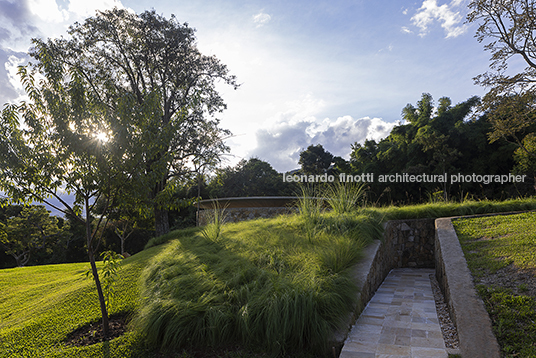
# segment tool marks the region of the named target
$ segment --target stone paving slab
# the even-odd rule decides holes
[[[436,272],[432,269],[420,269],[405,268],[392,270],[386,278],[361,314],[345,342],[339,358],[444,358],[448,357],[436,312],[436,308],[430,281],[429,275]]]

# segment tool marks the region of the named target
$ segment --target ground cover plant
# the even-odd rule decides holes
[[[452,201],[431,202],[423,204],[399,206],[394,205],[381,207],[372,206],[362,210],[365,215],[371,211],[387,220],[411,219],[426,218],[433,218],[457,216],[474,215],[492,213],[500,213],[532,210],[536,210],[536,199],[531,196],[526,198],[511,199],[502,201],[496,200],[464,200],[460,202]]]
[[[534,248],[536,244],[536,212],[529,212],[513,215],[480,217],[454,220],[453,222],[478,291],[485,304],[492,321],[493,329],[501,347],[503,355],[507,357],[536,357],[536,293],[536,252]]]

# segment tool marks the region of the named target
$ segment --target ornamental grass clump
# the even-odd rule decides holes
[[[299,215],[303,222],[304,231],[308,240],[312,241],[318,232],[322,219],[321,215],[324,211],[324,199],[319,194],[319,190],[309,186],[301,186],[301,195],[298,197],[297,204]]]
[[[208,240],[215,241],[219,241],[221,234],[223,225],[227,222],[228,216],[226,211],[226,207],[222,207],[218,201],[213,200],[213,210],[207,210],[207,225],[201,230],[201,234]]]
[[[326,202],[333,211],[338,214],[343,214],[352,212],[358,209],[359,205],[362,203],[365,196],[365,185],[362,183],[345,183],[337,182],[326,187],[323,192]]]

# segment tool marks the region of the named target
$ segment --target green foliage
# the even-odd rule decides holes
[[[453,106],[449,98],[440,98],[437,110],[433,110],[433,100],[431,95],[425,93],[415,107],[409,103],[403,110],[402,114],[406,123],[395,126],[388,137],[379,141],[367,140],[364,144],[354,143],[350,157],[351,174],[374,174],[374,181],[368,184],[367,201],[384,204],[418,203],[427,201],[430,193],[443,191],[443,200],[449,200],[454,197],[462,197],[468,193],[479,198],[504,199],[532,189],[527,185],[516,188],[498,184],[464,183],[450,183],[450,175],[460,174],[509,174],[513,169],[513,154],[516,147],[504,141],[488,143],[487,136],[491,126],[484,117],[468,121],[479,102],[478,97],[473,97],[463,102]],[[441,182],[436,181],[415,183],[407,182],[401,183],[380,181],[381,175],[418,175],[422,174],[441,175],[447,172],[447,181]]]
[[[185,236],[187,237],[191,236],[195,236],[201,229],[198,227],[190,227],[190,228],[179,230],[177,230],[161,236],[151,238],[147,243],[144,248],[144,250],[156,246],[164,244],[174,239]]]
[[[532,297],[523,295],[519,296],[513,295],[511,291],[499,288],[490,288],[480,284],[477,288],[479,294],[482,298],[493,322],[493,330],[495,335],[501,346],[501,349],[505,357],[531,357],[536,356],[536,347],[534,343],[536,339],[536,299]]]
[[[491,141],[505,139],[515,144],[520,150],[520,154],[523,158],[520,166],[527,166],[526,161],[536,162],[536,153],[524,140],[536,130],[536,113],[534,107],[536,99],[536,92],[532,84],[536,78],[536,64],[534,60],[536,53],[536,40],[533,34],[536,29],[534,19],[536,15],[536,4],[534,0],[494,1],[474,0],[469,4],[470,12],[467,16],[468,22],[478,24],[476,35],[478,42],[485,43],[484,50],[491,52],[490,63],[491,71],[481,74],[474,78],[476,84],[486,87],[488,93],[483,97],[481,109],[489,114],[489,119],[492,125],[492,130],[489,135]],[[516,73],[508,72],[509,63],[517,58],[522,61],[528,66]]]
[[[534,232],[536,228],[536,212],[528,212],[527,213],[460,219],[452,221],[457,233],[470,269],[476,280],[493,273],[500,269],[511,265],[517,269],[528,269],[533,270],[536,266],[536,255],[534,251]],[[477,285],[478,292],[484,302],[492,320],[493,329],[505,357],[531,357],[536,355],[536,348],[533,344],[536,339],[536,299],[522,294],[528,287],[522,282],[518,287],[520,294],[516,296],[511,290],[499,287],[491,287],[484,285]]]
[[[332,163],[334,158],[332,154],[326,151],[321,144],[317,145],[311,145],[305,150],[300,153],[300,158],[298,164],[302,165],[301,166],[301,170],[304,174],[309,175],[318,175],[326,173]]]
[[[111,303],[114,297],[116,292],[114,287],[118,280],[119,275],[119,271],[121,268],[122,261],[124,258],[122,255],[112,251],[106,251],[101,254],[103,264],[102,267],[102,284],[106,305],[109,311],[111,310]]]
[[[536,198],[529,197],[522,199],[513,199],[502,201],[482,200],[478,201],[472,200],[466,200],[458,203],[454,201],[402,206],[392,206],[373,208],[375,207],[369,207],[362,209],[362,213],[369,215],[373,213],[382,217],[386,220],[413,219],[418,218],[434,218],[494,213],[534,210],[536,209]]]
[[[67,227],[62,228],[62,231],[58,226],[58,221],[56,217],[50,217],[50,212],[46,210],[44,206],[28,206],[23,208],[19,215],[7,218],[4,224],[0,222],[0,247],[4,248],[5,252],[15,258],[18,266],[24,266],[29,262],[32,251],[44,250],[51,250],[52,243],[56,240],[60,240],[63,232]]]
[[[519,268],[536,268],[536,253],[534,249],[534,233],[536,229],[536,213],[531,212],[521,214],[505,216],[495,216],[467,219],[460,219],[453,222],[466,256],[468,256],[470,265],[474,267],[474,275],[479,276],[489,272],[494,273],[499,269],[512,264]]]
[[[91,281],[84,278],[82,274],[86,269],[88,263],[76,263],[72,264],[45,265],[1,270],[0,279],[0,290],[2,297],[0,304],[0,358],[25,357],[84,357],[89,358],[118,357],[142,358],[154,356],[144,348],[142,337],[131,332],[111,341],[84,347],[68,346],[63,342],[71,332],[78,328],[98,322],[100,318],[100,311],[94,286]],[[159,252],[162,248],[155,248],[140,253],[125,260],[122,268],[118,273],[118,282],[121,282],[121,289],[117,290],[110,314],[133,313],[138,309],[139,287],[139,276],[149,259]],[[103,263],[98,262],[99,268]]]
[[[344,214],[352,212],[358,209],[358,205],[364,201],[365,193],[365,183],[345,183],[337,182],[333,184],[326,186],[324,190],[324,195],[327,203],[336,214]]]
[[[83,23],[75,23],[69,30],[69,39],[36,40],[34,57],[46,62],[51,76],[65,67],[71,68],[79,83],[72,92],[86,91],[90,97],[87,101],[77,101],[75,106],[83,106],[88,103],[98,108],[103,118],[113,118],[104,128],[126,151],[125,157],[134,161],[139,172],[130,197],[144,203],[154,209],[156,234],[160,235],[169,231],[167,213],[173,193],[174,178],[184,179],[192,171],[191,164],[198,170],[215,165],[219,160],[219,154],[228,150],[222,139],[230,133],[221,129],[215,114],[225,109],[225,103],[216,89],[216,82],[220,80],[236,88],[236,80],[216,57],[202,55],[196,45],[194,30],[185,23],[181,25],[173,15],[169,20],[158,14],[155,10],[135,14],[124,9],[116,9],[98,12],[97,16],[86,19]]]
[[[216,176],[211,179],[207,189],[210,196],[215,198],[232,197],[265,196],[292,196],[296,188],[293,183],[287,183],[283,182],[281,174],[274,170],[270,164],[256,158],[250,158],[252,159],[240,161],[235,167],[216,170]]]
[[[318,189],[314,187],[304,185],[300,187],[301,191],[301,194],[298,198],[297,205],[300,218],[303,222],[305,232],[308,240],[312,241],[316,235],[318,230],[318,227],[322,219],[321,215],[324,210],[324,198],[322,198]]]

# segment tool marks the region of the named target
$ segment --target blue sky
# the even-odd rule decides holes
[[[153,8],[167,18],[173,13],[180,22],[186,22],[197,31],[198,46],[204,54],[214,55],[226,64],[242,85],[237,91],[219,86],[229,108],[220,115],[222,127],[229,129],[236,135],[227,142],[232,149],[228,164],[254,156],[267,161],[279,172],[298,168],[299,152],[311,144],[321,144],[333,154],[348,158],[352,143],[363,142],[365,138],[381,139],[401,118],[401,110],[408,103],[416,104],[423,92],[431,93],[435,100],[447,95],[455,104],[475,95],[483,95],[485,90],[473,84],[472,78],[488,69],[489,55],[474,37],[476,26],[464,24],[468,1],[464,0],[405,0],[257,1],[161,0],[157,2],[137,0],[0,0],[0,102],[16,101],[22,93],[14,75],[15,66],[23,62],[32,37],[56,37],[64,34],[68,25],[94,15],[96,9],[108,9],[115,6],[128,8],[138,13]]]

